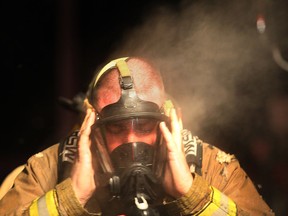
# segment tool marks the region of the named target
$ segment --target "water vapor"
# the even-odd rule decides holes
[[[182,109],[184,123],[195,133],[214,136],[221,127],[228,132],[242,129],[251,119],[251,115],[257,113],[261,107],[264,99],[273,86],[278,84],[273,71],[277,67],[273,61],[270,50],[263,43],[256,27],[256,19],[259,11],[257,5],[253,5],[248,1],[223,1],[183,1],[175,6],[160,6],[146,14],[143,18],[143,24],[126,33],[119,49],[111,55],[117,56],[130,55],[139,55],[153,60],[162,73],[169,93],[176,101]],[[209,129],[213,128],[214,132]]]

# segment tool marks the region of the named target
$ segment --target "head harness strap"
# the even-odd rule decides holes
[[[97,75],[93,84],[93,88],[95,87],[98,81],[103,74],[110,70],[114,68],[119,67],[117,64],[118,62],[122,62],[124,61],[126,63],[125,61],[129,58],[127,57],[122,57],[124,58],[119,58],[111,61],[103,67]],[[127,75],[125,74],[124,74],[125,76],[130,75],[130,71]],[[120,69],[119,69],[121,74],[122,76],[122,73]],[[126,66],[128,70],[129,71],[128,67]]]
[[[116,62],[116,66],[117,66],[120,72],[120,78],[119,76],[120,85],[123,90],[130,89],[134,88],[133,87],[133,85],[131,73],[125,60],[127,59],[120,59],[120,60]]]

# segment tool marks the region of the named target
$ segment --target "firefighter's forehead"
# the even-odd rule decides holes
[[[110,104],[115,103],[118,101],[121,95],[121,90],[119,82],[119,73],[118,73],[116,68],[106,72],[101,78],[98,84],[97,93],[96,95],[97,99],[97,107],[100,109]]]
[[[120,96],[120,91],[116,91],[118,92],[112,90],[102,89],[102,90],[100,89],[98,93],[99,93],[99,95],[97,105],[100,110],[106,106],[110,104],[116,103],[119,100]]]

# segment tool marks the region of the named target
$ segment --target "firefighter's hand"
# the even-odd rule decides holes
[[[94,146],[92,145],[91,138],[91,126],[94,124],[96,117],[95,111],[91,109],[87,109],[86,115],[79,132],[78,150],[72,170],[71,174],[72,186],[74,190],[75,194],[82,205],[84,206],[92,195],[96,189],[96,181],[95,176],[97,169],[97,164],[95,159],[96,157],[92,155],[96,152],[91,150]]]
[[[182,138],[181,133],[182,127],[182,123],[181,119],[178,119],[176,112],[173,107],[169,113],[171,121],[171,132],[164,121],[160,123],[160,128],[166,142],[167,150],[167,162],[165,171],[164,182],[164,188],[168,194],[175,198],[178,198],[187,193],[191,186],[193,181],[193,178],[189,169],[189,167],[186,161],[184,150],[184,146],[182,144]]]

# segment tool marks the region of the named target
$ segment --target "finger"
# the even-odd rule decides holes
[[[80,128],[80,132],[79,130],[80,135],[85,132],[85,128],[87,127],[88,122],[91,115],[92,109],[88,109],[87,108],[85,117]]]
[[[179,125],[181,132],[183,129],[182,114],[182,111],[180,107],[177,108],[177,113]]]
[[[85,159],[86,161],[90,161],[91,159],[91,149],[90,151],[91,141],[90,137],[91,131],[91,126],[94,124],[95,120],[95,112],[88,108],[86,116],[81,126],[81,128],[79,134],[78,148],[79,156],[78,154],[79,158],[77,159],[81,160]]]
[[[173,139],[176,145],[177,145],[177,149],[180,151],[182,151],[183,147],[182,146],[182,141],[181,128],[181,124],[179,122],[176,112],[177,111],[173,108],[171,111],[170,117],[171,119],[171,127]]]
[[[173,137],[165,122],[161,122],[159,126],[164,138],[165,139],[168,152],[172,152],[177,150],[177,148],[173,140]]]

